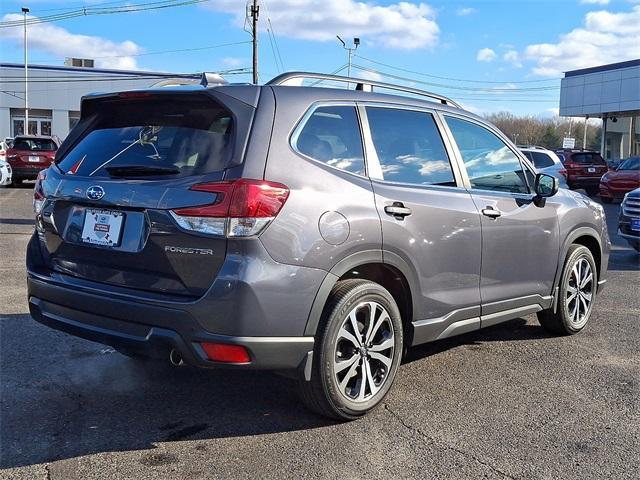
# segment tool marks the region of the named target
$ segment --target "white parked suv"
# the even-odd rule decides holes
[[[566,181],[566,171],[559,157],[552,151],[539,146],[519,146],[519,148],[524,155],[531,160],[538,172],[554,176],[558,179],[559,187],[568,188]]]

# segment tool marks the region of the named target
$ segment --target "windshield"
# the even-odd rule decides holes
[[[640,157],[632,157],[625,160],[619,165],[618,170],[639,170],[640,168]]]
[[[14,142],[13,149],[17,150],[26,151],[57,151],[57,146],[54,141],[50,139],[38,138],[17,138]]]
[[[91,126],[81,139],[58,164],[64,172],[85,176],[113,176],[114,172],[119,176],[127,176],[128,171],[135,175],[143,172],[183,176],[200,174],[223,170],[231,152],[230,144],[233,122],[229,112],[210,102],[194,101],[178,102],[148,101],[106,106],[98,112]]]

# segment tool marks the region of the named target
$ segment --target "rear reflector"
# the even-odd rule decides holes
[[[216,194],[215,202],[200,206],[181,208],[170,212],[180,227],[200,233],[241,237],[257,235],[275,218],[287,200],[289,193],[288,187],[278,183],[259,180],[241,179],[237,181],[205,183],[192,186],[190,190],[212,193]]]
[[[244,346],[228,344],[204,342],[200,344],[206,354],[208,359],[214,361],[228,363],[250,363],[251,359],[247,350]]]

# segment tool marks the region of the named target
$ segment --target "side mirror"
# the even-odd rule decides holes
[[[536,195],[534,201],[537,206],[544,207],[546,198],[553,196],[557,193],[559,187],[557,178],[553,176],[541,173],[538,173],[535,178],[535,184],[534,188]]]

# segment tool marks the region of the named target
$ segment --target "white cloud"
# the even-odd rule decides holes
[[[566,71],[576,69],[628,60],[640,57],[640,6],[634,6],[630,12],[613,13],[605,10],[589,12],[585,16],[583,28],[577,28],[568,33],[561,36],[558,43],[549,43],[530,45],[525,49],[523,57],[537,63],[533,70],[535,74],[543,76],[557,76]]]
[[[242,66],[248,63],[246,59],[242,58],[232,57],[224,57],[221,62],[225,66],[231,68],[237,68]]]
[[[497,55],[496,55],[495,51],[489,48],[483,48],[477,52],[476,59],[481,62],[491,62],[496,59]]]
[[[31,51],[38,50],[54,55],[64,57],[94,58],[96,62],[96,66],[105,68],[126,69],[137,69],[136,59],[130,55],[141,54],[142,48],[133,41],[115,42],[101,37],[71,33],[66,29],[47,23],[29,25],[29,47]],[[0,39],[11,41],[18,45],[22,45],[23,39],[23,27],[0,28]],[[2,17],[2,21],[23,20],[22,14],[6,14]]]
[[[588,4],[595,5],[593,4],[602,5],[608,5],[610,2],[610,0],[580,0],[580,4]]]
[[[503,60],[510,63],[515,67],[517,68],[521,68],[522,66],[519,53],[515,50],[510,50],[503,54]]]
[[[473,14],[477,12],[477,9],[476,9],[472,7],[461,7],[456,10],[456,15],[461,16],[465,16]]]
[[[435,9],[424,3],[415,4],[402,1],[383,6],[355,0],[325,0],[321,5],[315,0],[269,0],[268,9],[262,7],[261,14],[264,18],[268,15],[277,34],[292,38],[321,41],[336,41],[336,34],[348,38],[358,36],[374,45],[407,50],[434,46],[438,43],[439,27],[435,20]],[[245,2],[236,0],[212,0],[206,4],[215,10],[233,14],[237,24],[242,25],[245,20]]]

